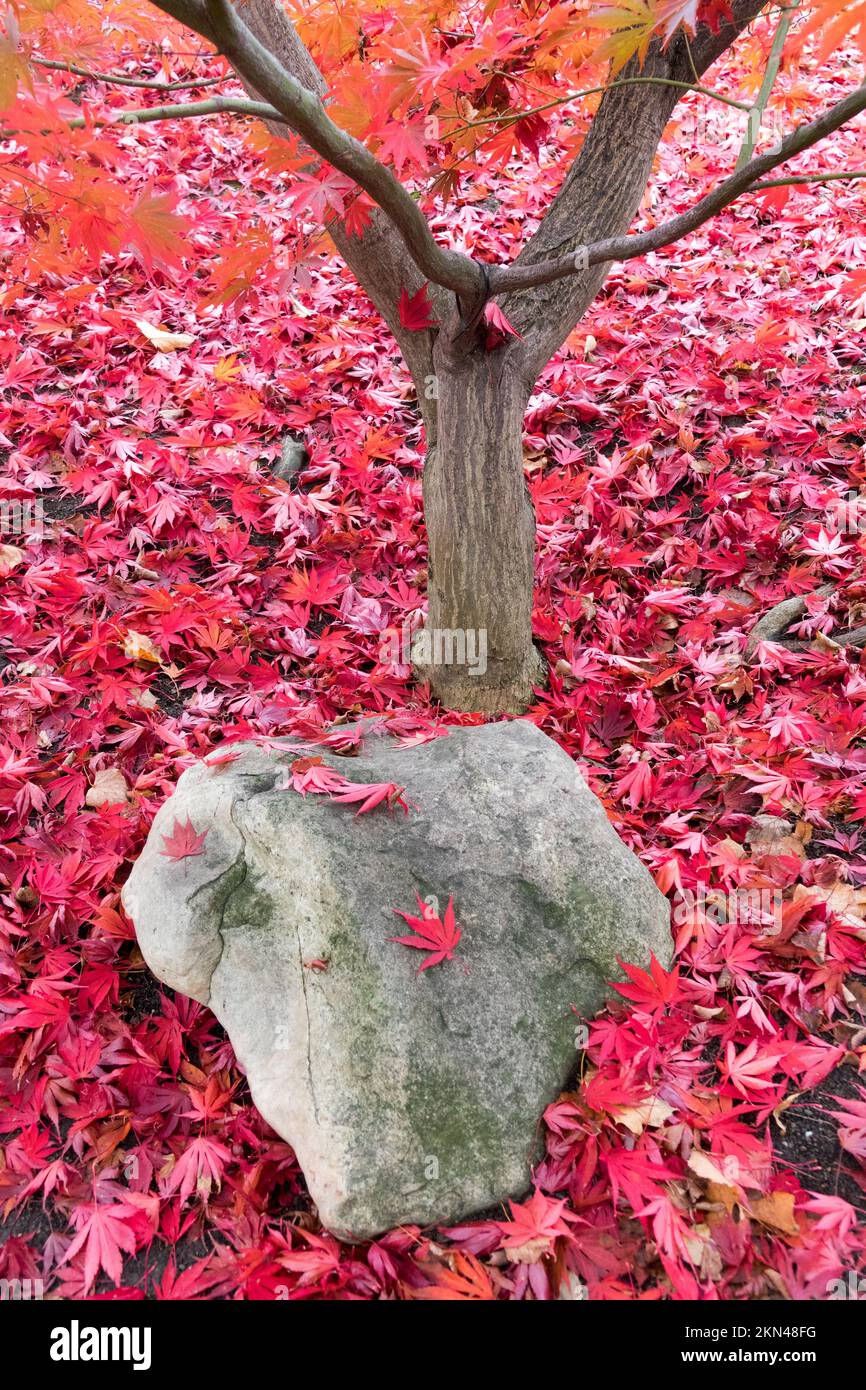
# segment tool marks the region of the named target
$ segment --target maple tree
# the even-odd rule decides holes
[[[618,267],[543,376],[524,418],[524,473],[537,518],[534,627],[551,676],[527,715],[567,751],[674,906],[676,966],[627,969],[617,1002],[590,1021],[579,1073],[544,1115],[545,1150],[528,1200],[442,1232],[403,1228],[350,1248],[317,1225],[294,1154],[258,1116],[228,1041],[206,1009],[157,986],[145,969],[118,894],[161,803],[193,762],[232,766],[234,740],[313,739],[345,757],[347,791],[361,714],[384,714],[402,742],[428,739],[476,716],[445,713],[403,665],[380,660],[382,631],[420,622],[427,588],[418,408],[378,312],[323,247],[317,228],[340,206],[356,241],[371,207],[237,111],[126,122],[123,111],[240,100],[222,61],[146,7],[108,4],[20,11],[20,34],[2,52],[7,91],[14,48],[19,94],[4,119],[26,133],[3,146],[0,437],[3,503],[45,499],[44,535],[2,537],[0,796],[0,1278],[41,1278],[52,1297],[553,1299],[578,1283],[592,1299],[826,1299],[830,1283],[866,1267],[863,1106],[866,1096],[866,758],[866,678],[855,634],[866,614],[863,529],[839,525],[840,505],[860,512],[864,473],[862,133],[850,122],[794,166],[796,181],[737,200],[680,243]],[[391,94],[425,72],[454,107],[454,170],[425,207],[437,238],[501,264],[534,231],[563,183],[558,150],[577,151],[601,94],[524,115],[567,93],[556,44],[534,61],[546,11],[506,7],[422,43],[385,9],[364,20],[367,52],[400,50],[380,71],[359,56],[357,12],[321,7],[298,20],[311,52],[348,94],[332,115],[413,174],[422,155],[447,169],[448,142],[389,113]],[[661,144],[642,226],[689,206],[735,167],[780,19],[770,10],[706,78],[739,107],[687,91]],[[793,23],[758,137],[843,100],[861,71],[853,8],[820,5]],[[284,429],[303,430],[312,455],[299,487],[268,471]],[[781,898],[778,914],[733,912],[735,894],[756,888]],[[784,646],[763,623],[782,604],[793,627]],[[370,813],[403,819],[392,787]],[[514,336],[487,315],[480,333],[493,344]],[[410,352],[429,353],[426,330],[402,333]],[[426,277],[412,273],[392,298],[417,296]],[[816,1152],[791,1142],[806,1127],[827,1146]]]
[[[181,229],[168,197],[149,187],[130,205],[105,171],[99,132],[107,122],[182,120],[229,112],[262,120],[270,136],[254,136],[269,169],[294,178],[294,212],[321,225],[389,324],[414,380],[427,438],[424,496],[429,548],[427,624],[433,632],[485,633],[487,657],[483,672],[439,653],[415,663],[446,706],[490,713],[526,709],[542,671],[532,629],[535,519],[524,481],[522,425],[537,376],[583,317],[613,265],[682,239],[743,194],[789,186],[766,176],[854,118],[866,107],[866,85],[860,84],[818,114],[796,123],[807,89],[787,92],[791,129],[757,154],[760,128],[782,63],[801,63],[804,77],[851,35],[860,36],[860,8],[821,0],[798,27],[796,5],[778,8],[753,0],[634,0],[618,8],[589,6],[582,0],[513,0],[440,10],[428,0],[414,0],[395,11],[301,7],[297,16],[309,45],[277,0],[157,0],[157,7],[214,46],[248,92],[104,113],[98,106],[70,119],[55,89],[36,85],[41,65],[90,78],[112,32],[154,33],[148,5],[111,3],[97,23],[87,0],[18,0],[8,15],[0,94],[8,108],[21,80],[26,93],[13,109],[11,131],[30,157],[7,164],[4,174],[64,210],[66,236],[99,251],[131,243],[149,263],[179,255]],[[629,235],[660,140],[680,100],[689,92],[749,115],[736,167],[684,210]],[[491,254],[482,235],[463,251],[459,209],[481,193],[486,173],[522,147],[534,153],[555,139],[562,173],[559,189],[517,254]],[[750,102],[704,84],[702,78],[767,7],[773,20],[752,50],[758,89]],[[256,228],[225,258],[210,303],[241,295],[269,254],[268,237]],[[75,127],[88,139],[69,151],[89,155],[71,178],[41,179],[32,172],[47,141]],[[188,345],[188,338],[138,319],[140,331],[165,351]],[[196,86],[196,78],[168,82],[142,77],[141,87],[169,91]],[[576,113],[551,132],[549,114],[566,106]],[[44,226],[38,198],[25,215]]]

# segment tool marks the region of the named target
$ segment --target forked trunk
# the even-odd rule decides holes
[[[433,693],[447,708],[491,714],[523,711],[531,701],[533,686],[540,681],[542,662],[533,645],[531,628],[535,518],[524,477],[521,430],[529,390],[510,364],[507,352],[482,352],[436,364],[438,440],[429,451],[424,472],[424,506],[429,545],[428,624],[412,649],[418,674],[430,680]]]
[[[519,334],[498,350],[486,353],[480,339],[482,303],[463,303],[434,280],[427,286],[436,322],[424,331],[404,325],[400,305],[405,294],[415,295],[426,281],[397,221],[375,206],[362,234],[350,233],[335,216],[328,224],[334,242],[394,333],[419,391],[428,438],[424,491],[430,558],[428,627],[412,651],[418,675],[430,680],[434,694],[449,708],[491,714],[523,711],[544,669],[531,639],[534,519],[525,487],[522,462],[522,426],[529,381],[534,379],[579,321],[604,279],[604,266],[550,284],[505,295],[503,310]],[[682,92],[725,51],[766,0],[733,0],[731,18],[700,27],[691,42],[684,33],[669,42],[656,37],[642,56],[635,55],[605,95],[578,156],[536,232],[529,239],[516,264],[525,265],[625,232],[637,211],[660,137]],[[247,0],[238,10],[266,50],[307,90],[323,97],[327,85],[282,6],[273,0]],[[209,6],[193,7],[203,24],[189,20],[192,9],[176,0],[156,0],[160,6],[216,42]],[[246,77],[235,64],[250,95],[261,96],[248,67]],[[439,402],[426,399],[432,371]],[[287,133],[283,124],[267,123],[275,137]],[[638,72],[648,85],[631,85]]]

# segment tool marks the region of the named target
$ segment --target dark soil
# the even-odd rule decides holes
[[[174,680],[161,670],[150,683],[150,689],[163,712],[175,718],[180,717],[183,713],[186,702],[191,692],[183,692]]]
[[[823,1195],[840,1197],[866,1215],[866,1189],[855,1174],[855,1162],[842,1149],[838,1141],[837,1122],[827,1113],[839,1109],[838,1100],[862,1100],[865,1087],[855,1068],[846,1064],[838,1067],[814,1089],[804,1094],[785,1111],[780,1122],[772,1121],[771,1130],[777,1160],[795,1171],[803,1187]]]
[[[95,504],[85,502],[79,497],[73,494],[59,494],[43,493],[41,498],[46,519],[53,521],[65,521],[76,515],[87,516],[95,514],[98,510]]]

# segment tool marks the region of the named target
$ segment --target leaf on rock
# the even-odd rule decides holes
[[[415,917],[395,908],[396,915],[402,916],[415,934],[398,937],[389,937],[388,940],[408,947],[431,952],[418,969],[417,974],[447,960],[451,960],[462,935],[461,929],[455,920],[452,897],[450,897],[442,919],[416,894],[421,916]]]
[[[162,855],[176,862],[189,857],[200,855],[203,851],[204,843],[209,831],[196,832],[189,817],[184,824],[175,818],[171,832],[163,837],[163,844]]]

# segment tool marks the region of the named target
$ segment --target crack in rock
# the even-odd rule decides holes
[[[311,1024],[304,963],[299,923],[296,928],[298,952],[298,964],[301,987],[303,996],[306,1020],[306,1060],[307,1080],[315,1118],[317,1123],[319,1122],[319,1111],[316,1091],[313,1080],[311,1058]]]
[[[228,891],[219,906],[219,916],[216,926],[216,930],[220,943],[220,952],[211,972],[208,987],[208,998],[206,1002],[209,1005],[213,987],[213,981],[222,961],[226,945],[224,924],[227,910],[232,898],[245,882],[249,872],[246,860],[246,845],[242,836],[242,844],[237,856],[228,869],[208,886],[212,887],[224,877],[234,872],[240,865],[244,869],[238,879],[232,882]]]

